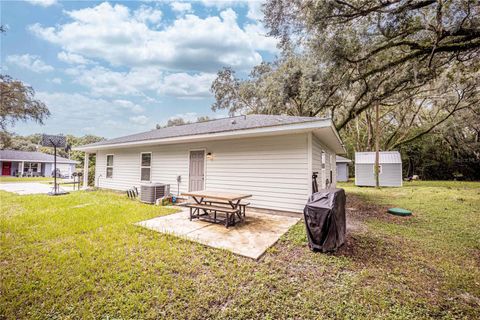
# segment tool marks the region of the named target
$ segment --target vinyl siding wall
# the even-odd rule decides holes
[[[330,170],[332,170],[333,183],[329,186],[334,189],[336,186],[336,164],[335,166],[336,157],[335,153],[329,149],[325,147],[317,137],[313,134],[312,141],[312,172],[318,172],[318,177],[317,179],[318,187],[323,189],[326,188],[326,179],[330,180]],[[326,155],[324,157],[325,165],[324,169],[322,169],[322,149]]]
[[[281,136],[204,142],[139,148],[115,149],[98,152],[96,159],[96,185],[102,188],[124,190],[142,184],[140,180],[140,152],[152,152],[151,181],[170,184],[172,193],[177,194],[177,176],[181,175],[180,193],[188,191],[189,171],[189,151],[204,149],[206,153],[212,153],[214,159],[206,160],[205,181],[205,188],[212,191],[236,192],[247,193],[254,195],[248,201],[255,207],[289,211],[302,212],[304,206],[309,195],[309,185],[311,181],[311,173],[308,166],[307,145],[307,134],[298,134]],[[106,179],[106,154],[114,154],[113,178]]]
[[[348,181],[348,164],[346,163],[339,163],[336,165],[337,175],[337,181],[341,181],[343,182]]]
[[[380,186],[398,187],[402,186],[402,164],[382,164],[382,171],[380,175]],[[375,186],[374,164],[355,164],[355,185],[362,186]]]

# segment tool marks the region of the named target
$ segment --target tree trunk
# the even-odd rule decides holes
[[[365,151],[372,151],[373,149],[373,142],[372,144],[373,139],[373,135],[375,135],[374,129],[373,128],[372,119],[369,112],[365,112],[365,119],[367,126],[367,150]]]
[[[355,121],[356,133],[355,150],[356,151],[362,150],[360,148],[360,138],[361,140],[360,130],[359,121],[358,116]],[[480,136],[480,133],[479,134]]]
[[[375,120],[375,165],[374,169],[375,175],[375,184],[376,188],[380,188],[379,179],[379,150],[380,141],[379,122],[379,105],[377,102],[375,105],[375,113],[376,111]]]
[[[407,154],[408,158],[408,169],[407,178],[412,177],[413,177],[413,171],[414,173],[413,166],[413,160],[410,154]]]

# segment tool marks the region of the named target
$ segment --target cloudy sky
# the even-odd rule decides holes
[[[156,123],[165,123],[171,117],[182,116],[188,119],[195,119],[199,115],[225,116],[227,112],[213,113],[210,109],[213,99],[209,89],[217,71],[224,66],[231,66],[241,75],[246,75],[252,67],[263,61],[269,61],[278,53],[275,40],[264,36],[266,32],[261,23],[261,1],[215,1],[207,0],[191,2],[171,1],[112,1],[108,2],[80,1],[30,0],[26,1],[4,1],[0,3],[2,24],[7,26],[8,32],[1,36],[1,71],[30,85],[36,90],[36,96],[47,104],[52,114],[44,126],[28,123],[20,123],[12,130],[20,134],[27,134],[40,132],[82,135],[89,134],[111,137],[152,129]]]

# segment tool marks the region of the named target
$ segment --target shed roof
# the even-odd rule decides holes
[[[31,162],[54,163],[54,156],[52,155],[40,152],[35,152],[12,150],[0,150],[0,161],[22,161]],[[57,163],[65,163],[76,164],[79,162],[77,161],[57,156]]]
[[[353,161],[349,159],[344,157],[340,156],[337,155],[336,158],[336,162],[339,163],[350,163]]]
[[[382,164],[394,164],[396,163],[401,164],[402,162],[400,153],[397,151],[381,151],[379,154],[379,163]],[[358,164],[374,164],[375,162],[375,152],[356,152],[355,155],[355,163]]]
[[[331,119],[327,118],[287,116],[277,115],[258,115],[252,114],[219,119],[163,128],[140,133],[102,141],[74,148],[76,150],[90,150],[120,146],[135,145],[142,143],[158,143],[175,140],[176,141],[192,138],[201,139],[221,135],[227,136],[245,133],[249,129],[262,129],[274,131],[275,128],[291,125],[304,125],[311,124],[313,128],[327,128],[332,127],[335,137],[331,139],[343,149],[341,141],[332,125]]]

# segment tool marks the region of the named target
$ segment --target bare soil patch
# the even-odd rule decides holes
[[[346,212],[348,220],[364,222],[366,219],[373,218],[378,219],[382,221],[393,223],[402,224],[414,217],[414,215],[405,217],[401,217],[392,215],[387,213],[389,207],[368,202],[360,198],[358,195],[347,194]]]

